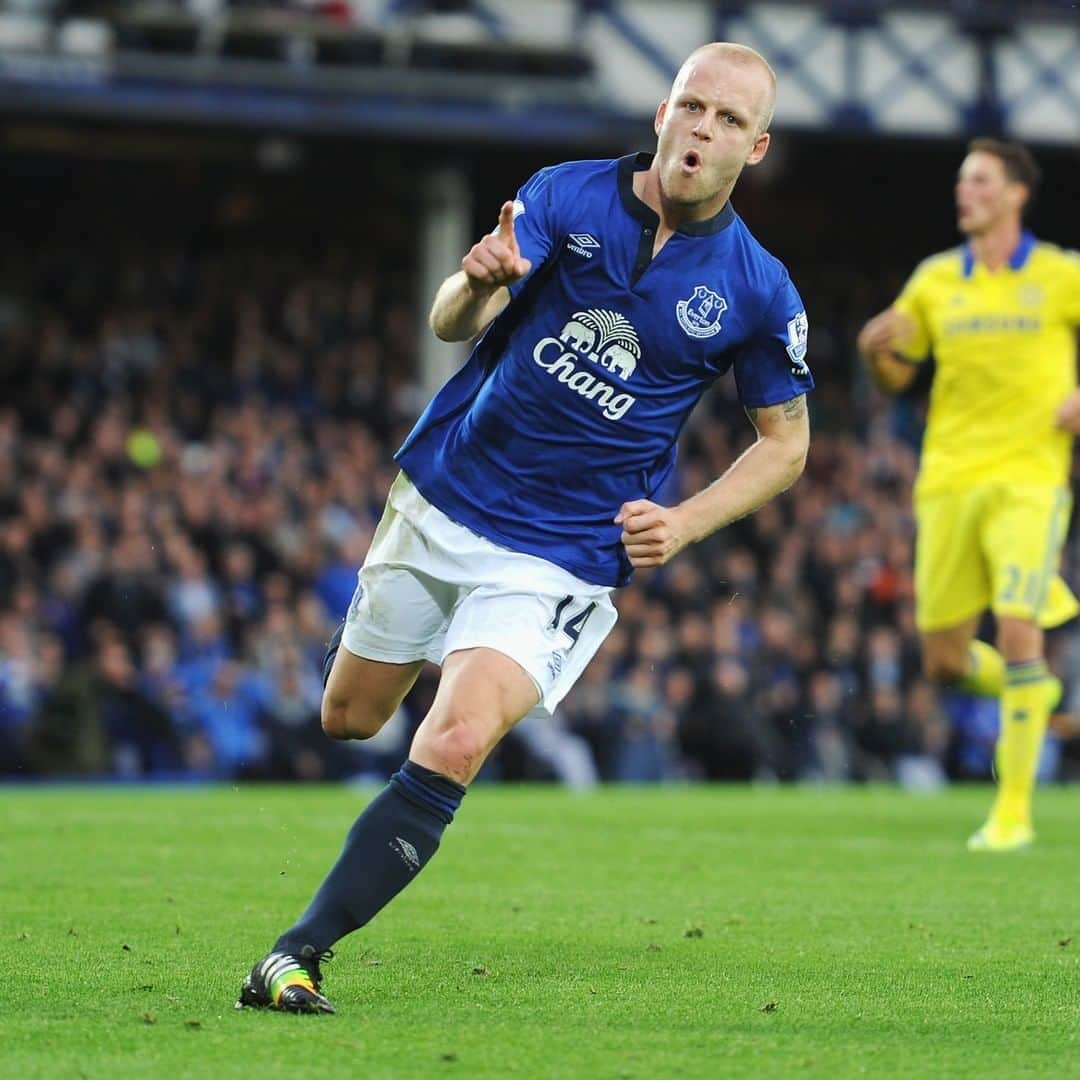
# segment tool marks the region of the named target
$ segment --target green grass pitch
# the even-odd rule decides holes
[[[325,988],[339,1011],[335,1017],[297,1017],[232,1009],[243,974],[306,903],[370,790],[341,788],[33,789],[0,790],[0,1026],[5,1072],[19,1077],[608,1077],[861,1076],[1080,1077],[1080,790],[1039,792],[1039,845],[1021,856],[969,855],[962,843],[989,804],[989,790],[957,790],[919,798],[887,789],[617,788],[579,797],[557,789],[479,787],[470,793],[434,864],[366,929],[344,941],[327,967]]]

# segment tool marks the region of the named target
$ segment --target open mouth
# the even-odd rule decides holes
[[[689,174],[696,172],[702,167],[702,160],[699,151],[691,150],[685,153],[681,160],[681,165],[684,173]]]

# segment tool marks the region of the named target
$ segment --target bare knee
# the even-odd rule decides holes
[[[536,685],[524,669],[514,660],[494,650],[480,647],[452,652],[446,659],[435,701],[415,734],[409,756],[417,764],[433,770],[462,784],[467,784],[476,776],[488,755],[503,736],[537,701]]]
[[[359,701],[340,697],[327,692],[323,697],[321,709],[321,725],[325,735],[337,740],[362,740],[370,738],[380,730],[388,718]]]
[[[423,665],[422,661],[401,664],[380,662],[358,657],[342,647],[336,655],[322,699],[321,722],[324,732],[331,738],[342,740],[370,738],[380,731],[399,706],[414,683]]]
[[[465,785],[474,778],[494,744],[484,733],[486,726],[459,710],[439,717],[429,717],[417,732],[410,755],[415,762]]]

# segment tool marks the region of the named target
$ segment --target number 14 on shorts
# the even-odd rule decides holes
[[[577,642],[581,632],[590,615],[597,606],[595,602],[590,602],[583,608],[562,621],[575,598],[568,594],[557,605],[552,619],[547,628],[554,632],[559,630],[560,626],[571,640],[571,650]]]

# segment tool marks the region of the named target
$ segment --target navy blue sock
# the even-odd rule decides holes
[[[331,669],[335,658],[339,650],[345,625],[345,620],[343,619],[333,634],[328,643],[323,662],[323,686],[326,687]]]
[[[390,779],[388,786],[366,807],[350,829],[341,855],[298,922],[278,939],[274,951],[298,952],[307,944],[319,951],[325,950],[345,935],[365,924],[411,881],[436,852],[444,829],[452,821],[465,793],[464,786],[408,760]]]

